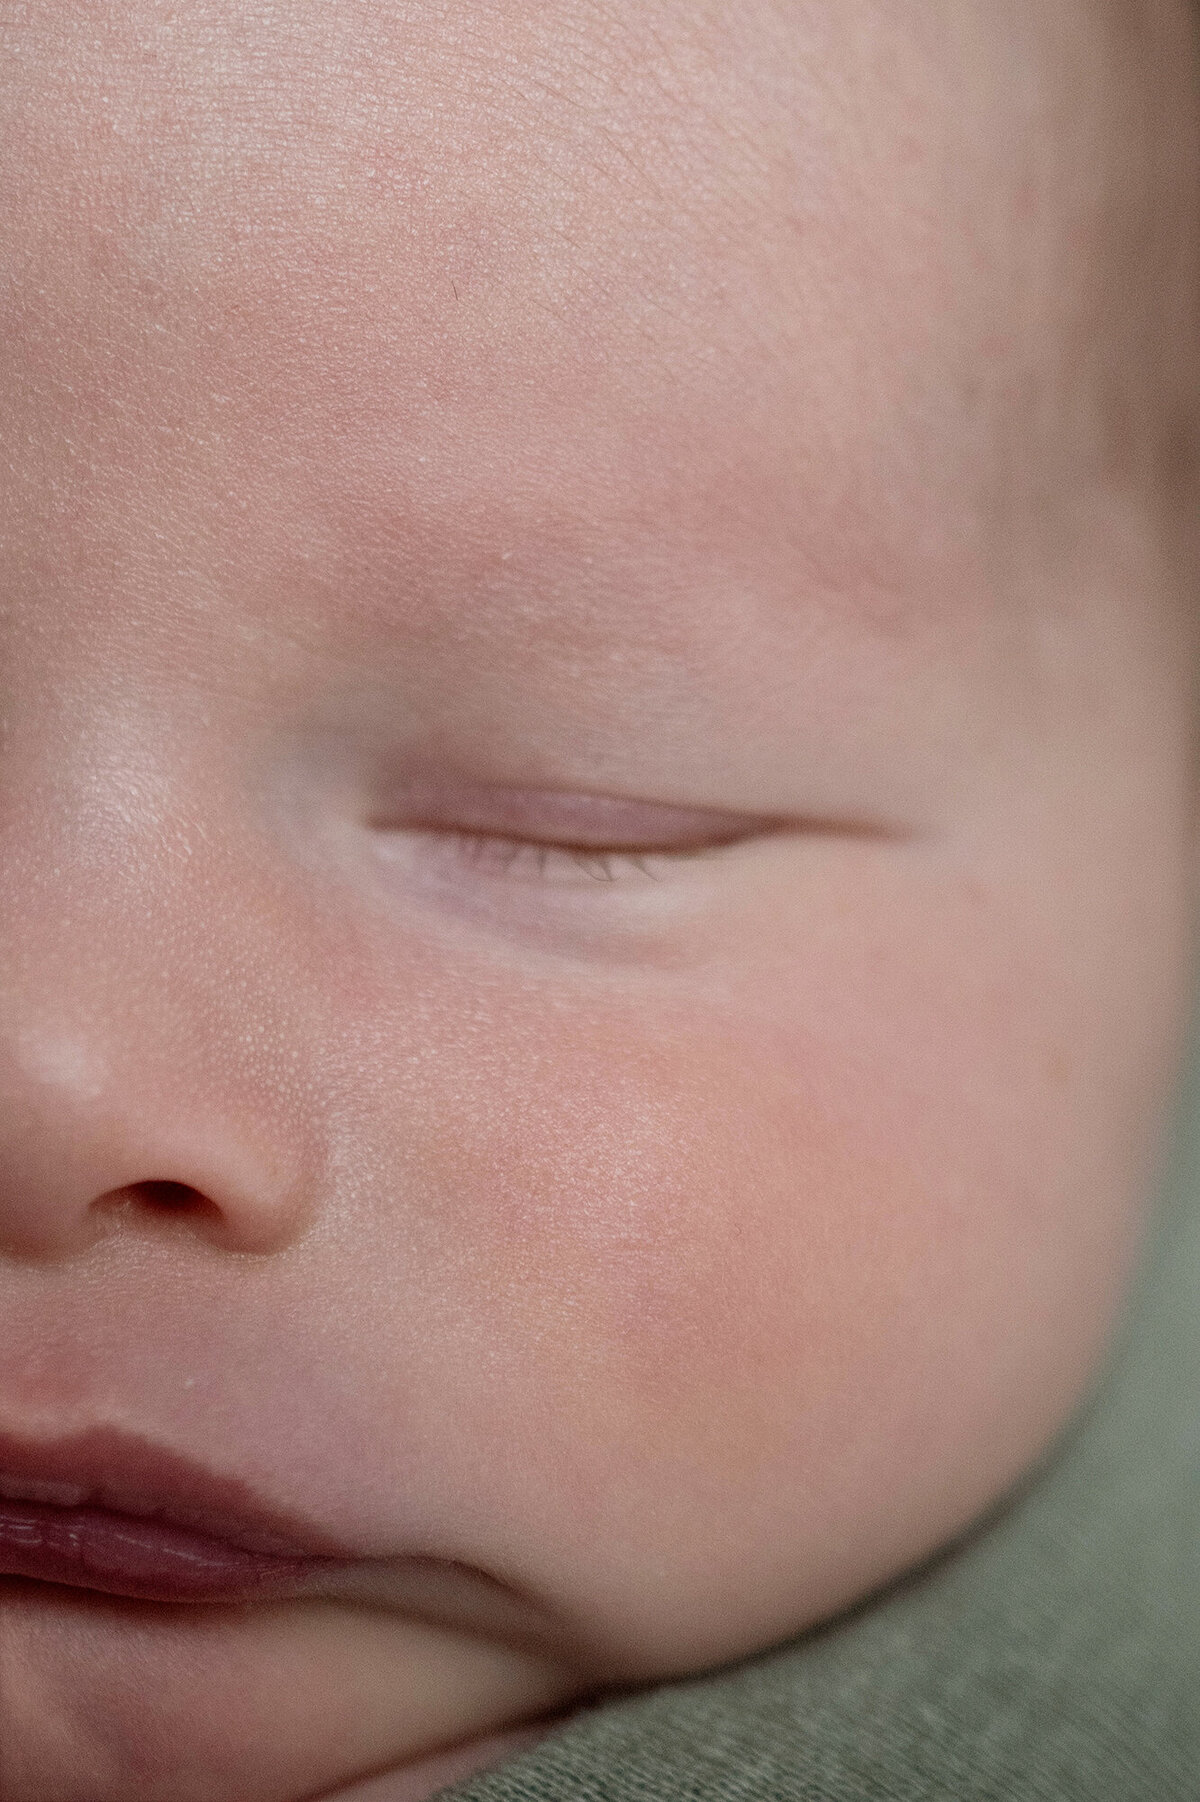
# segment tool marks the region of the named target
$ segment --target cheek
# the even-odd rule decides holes
[[[1015,1028],[954,1014],[943,964],[927,991],[886,992],[878,971],[870,1004],[845,979],[837,1002],[805,973],[790,972],[791,1007],[780,979],[718,1003],[658,992],[631,1006],[627,998],[512,997],[479,1033],[424,1060],[431,1087],[398,1111],[404,1161],[419,1147],[412,1183],[425,1304],[453,1296],[456,1334],[471,1319],[504,1342],[506,1367],[526,1371],[526,1403],[560,1422],[565,1396],[603,1392],[652,1426],[659,1446],[713,1429],[713,1395],[739,1396],[735,1422],[750,1431],[779,1400],[819,1409],[836,1369],[848,1384],[877,1358],[886,1372],[948,1333],[947,1314],[979,1324],[979,1309],[1043,1262],[1066,1154],[1062,1096],[1016,1090],[1027,1062]]]
[[[550,1497],[570,1496],[582,1514],[618,1507],[618,1492],[658,1490],[691,1491],[697,1479],[748,1485],[785,1460],[873,1431],[871,1402],[937,1333],[929,1313],[978,1289],[978,1242],[965,1230],[961,1188],[888,1068],[896,1062],[890,1043],[851,1053],[836,1041],[754,1009],[750,992],[723,1006],[659,994],[628,998],[508,994],[502,1009],[458,1000],[438,1012],[458,1024],[452,1036],[425,1029],[420,1074],[389,1085],[396,1136],[380,1144],[381,1105],[373,1121],[380,1166],[392,1165],[382,1191],[410,1199],[378,1224],[436,1367],[439,1391],[482,1437],[527,1438]]]
[[[961,1187],[877,1061],[851,1057],[793,1026],[770,1031],[715,1007],[677,1001],[666,1007],[605,1006],[585,1022],[566,1009],[555,1031],[540,1014],[536,1042],[470,1080],[490,1101],[428,1147],[422,1205],[441,1217],[420,1261],[422,1337],[440,1347],[431,1381],[460,1438],[458,1494],[488,1488],[518,1531],[517,1559],[534,1547],[599,1639],[650,1660],[718,1658],[781,1635],[905,1555],[928,1497],[910,1493],[913,1463],[954,1458],[966,1418],[985,1410],[978,1307],[995,1252],[967,1220]]]
[[[346,1037],[344,1135],[360,1165],[339,1186],[352,1219],[349,1257],[366,1279],[353,1317],[373,1319],[371,1379],[379,1410],[428,1448],[431,1490],[518,1569],[535,1567],[605,1637],[660,1670],[732,1656],[817,1618],[944,1540],[1013,1478],[1063,1416],[1106,1328],[1135,1213],[1129,1149],[1153,1027],[1101,1000],[1034,934],[978,918],[979,902],[940,879],[855,888],[856,903],[837,926],[777,916],[720,972],[520,978],[493,970],[469,988],[431,964],[424,999],[371,977],[346,1014],[379,1022],[369,1055],[357,1029]],[[1119,1035],[1127,1051],[1100,1078],[1065,1074],[1063,1051]]]

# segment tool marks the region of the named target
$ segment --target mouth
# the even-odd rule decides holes
[[[96,1427],[67,1439],[35,1441],[0,1431],[0,1576],[26,1578],[140,1600],[181,1603],[249,1600],[305,1592],[320,1577],[343,1567],[352,1554],[330,1543],[316,1528],[273,1511],[241,1480],[217,1475],[189,1458],[113,1427]]]

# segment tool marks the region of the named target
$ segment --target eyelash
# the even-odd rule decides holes
[[[651,848],[635,851],[526,840],[459,829],[445,835],[459,857],[473,868],[505,878],[528,872],[538,880],[552,880],[555,870],[566,876],[581,875],[600,883],[616,883],[626,876],[660,882],[664,873],[655,869],[655,861],[679,862],[704,856],[721,846],[691,846],[670,850]]]

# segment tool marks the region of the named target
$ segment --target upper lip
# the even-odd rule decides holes
[[[39,1439],[0,1429],[0,1499],[40,1502],[71,1508],[98,1508],[125,1515],[150,1516],[246,1550],[289,1558],[347,1559],[354,1556],[313,1524],[287,1515],[265,1501],[241,1478],[214,1472],[192,1458],[115,1425],[94,1425],[65,1438]]]

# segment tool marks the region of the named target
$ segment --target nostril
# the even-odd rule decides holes
[[[172,1180],[144,1180],[110,1191],[100,1199],[100,1205],[108,1212],[122,1214],[136,1208],[159,1214],[208,1213],[214,1211],[213,1205],[205,1195],[188,1184]]]
[[[177,1215],[186,1209],[210,1206],[198,1189],[189,1188],[185,1182],[134,1182],[133,1187],[133,1197],[150,1207],[155,1207],[164,1213]]]
[[[139,1200],[158,1211],[178,1212],[208,1206],[207,1200],[198,1191],[186,1184],[169,1180],[150,1180],[131,1185],[127,1192],[132,1200]]]

